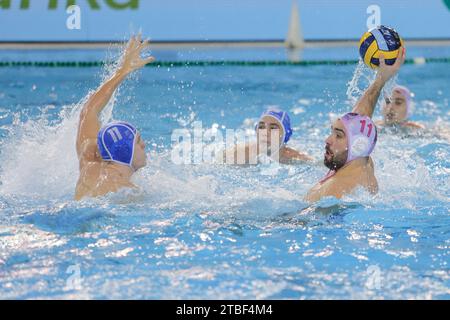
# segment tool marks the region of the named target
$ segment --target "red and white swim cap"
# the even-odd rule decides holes
[[[340,119],[343,123],[348,141],[348,155],[346,163],[347,163],[358,158],[367,157],[371,154],[375,147],[377,140],[377,128],[370,117],[361,115],[356,113],[348,113],[341,117]]]
[[[412,108],[411,106],[412,102],[412,98],[413,94],[411,93],[409,89],[403,86],[398,85],[394,87],[393,91],[397,91],[400,92],[405,99],[406,103],[407,111],[407,117],[411,116],[412,112]]]

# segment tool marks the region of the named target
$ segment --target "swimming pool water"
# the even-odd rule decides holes
[[[108,71],[99,69],[1,68],[0,77],[0,299],[114,299],[311,299],[315,298],[372,299],[450,299],[450,242],[450,144],[448,130],[450,119],[449,97],[450,64],[404,65],[397,81],[414,91],[416,104],[413,119],[428,126],[424,133],[381,131],[373,157],[381,192],[374,197],[361,190],[340,200],[325,199],[313,205],[302,202],[303,195],[327,172],[322,163],[324,140],[329,131],[330,119],[350,109],[347,84],[353,77],[356,66],[309,66],[147,68],[125,83],[109,108],[113,118],[133,122],[141,131],[150,152],[150,164],[136,175],[135,182],[140,188],[139,192],[126,191],[99,199],[77,203],[72,200],[79,169],[74,146],[79,103],[89,91],[95,89]],[[317,160],[311,165],[290,166],[270,164],[249,167],[228,167],[213,165],[176,165],[171,162],[171,134],[174,129],[191,127],[194,121],[202,121],[204,128],[251,128],[261,112],[269,105],[276,105],[290,112],[295,131],[291,145],[312,155]]]

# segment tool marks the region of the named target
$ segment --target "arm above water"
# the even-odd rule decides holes
[[[314,159],[305,153],[300,152],[294,149],[286,147],[285,151],[283,153],[281,158],[280,159],[280,163],[287,164],[294,164],[300,162],[306,162],[313,161]]]
[[[114,92],[120,84],[125,79],[126,74],[118,70],[111,78],[104,82],[88,100],[84,106],[80,114],[76,146],[77,152],[79,159],[86,157],[92,158],[95,157],[95,150],[97,139],[97,135],[100,130],[100,123],[99,116],[104,107],[105,107],[111,98]]]
[[[418,129],[425,129],[425,126],[417,122],[415,122],[409,121],[405,123],[404,126],[409,128]]]
[[[390,66],[385,64],[385,60],[383,56],[380,56],[380,65],[375,80],[369,87],[362,96],[354,107],[353,112],[361,115],[365,115],[372,118],[374,111],[375,107],[381,92],[384,86],[391,78],[397,74],[400,68],[403,64],[405,60],[406,56],[406,51],[402,46],[399,50],[399,53],[396,60],[394,64]]]
[[[334,179],[324,184],[319,184],[312,188],[307,194],[304,199],[306,201],[311,203],[316,202],[325,197],[334,197],[340,200],[347,191],[347,190],[351,191],[353,187],[350,187],[349,184],[355,184],[350,180],[345,183],[340,179]]]
[[[322,184],[318,184],[308,192],[304,200],[308,202],[314,202],[318,201],[322,198],[331,196],[340,199],[345,195],[353,192],[356,188],[360,186],[368,190],[370,193],[375,194],[378,192],[378,183],[374,174],[374,163],[370,156],[368,159],[359,159],[354,162],[357,166],[352,169],[344,175],[340,172]]]
[[[149,41],[142,42],[140,35],[130,38],[123,56],[121,65],[111,78],[105,81],[92,95],[84,105],[80,114],[80,118],[76,144],[77,153],[80,161],[90,159],[82,159],[87,157],[94,160],[97,140],[97,135],[100,129],[100,125],[99,116],[101,112],[108,103],[113,95],[115,91],[130,73],[141,68],[155,59],[152,56],[144,59],[140,56],[143,50],[149,46]]]

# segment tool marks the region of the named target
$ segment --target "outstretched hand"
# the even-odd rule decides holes
[[[156,59],[152,56],[146,58],[142,58],[141,55],[145,49],[149,47],[150,44],[148,40],[142,41],[141,33],[136,36],[132,36],[129,41],[125,50],[124,54],[122,58],[122,63],[120,69],[121,70],[128,74],[143,67],[152,62]]]
[[[353,112],[372,117],[380,94],[384,86],[392,77],[396,75],[403,64],[405,60],[406,54],[406,48],[400,47],[398,55],[394,64],[392,65],[386,65],[384,57],[380,55],[380,64],[375,80],[364,93],[362,97],[358,101],[354,107]]]
[[[399,70],[405,61],[406,57],[406,50],[404,47],[400,47],[398,55],[394,64],[392,65],[388,65],[385,63],[385,59],[383,55],[380,55],[380,65],[377,74],[377,78],[381,80],[385,83],[398,73]]]

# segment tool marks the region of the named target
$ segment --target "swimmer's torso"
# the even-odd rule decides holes
[[[75,199],[79,200],[85,197],[96,197],[105,195],[111,192],[115,192],[122,188],[130,187],[131,188],[135,187],[131,182],[126,179],[122,178],[120,174],[108,169],[108,163],[104,162],[92,162],[85,165],[80,171],[80,176],[77,183]]]
[[[80,175],[76,186],[75,199],[80,200],[85,197],[96,197],[105,195],[111,192],[115,192],[122,188],[131,187],[135,187],[129,180],[129,178],[122,177],[121,174],[112,168],[111,163],[103,161],[99,156],[97,146],[92,143],[85,147],[82,153],[80,161]]]
[[[356,187],[361,186],[365,188],[370,192],[374,194],[378,192],[378,184],[374,172],[374,165],[372,159],[370,157],[354,160],[339,170],[334,174],[318,183],[309,191],[305,198],[306,201],[311,202],[319,201],[322,197],[333,196],[339,199],[346,193],[351,193]]]

